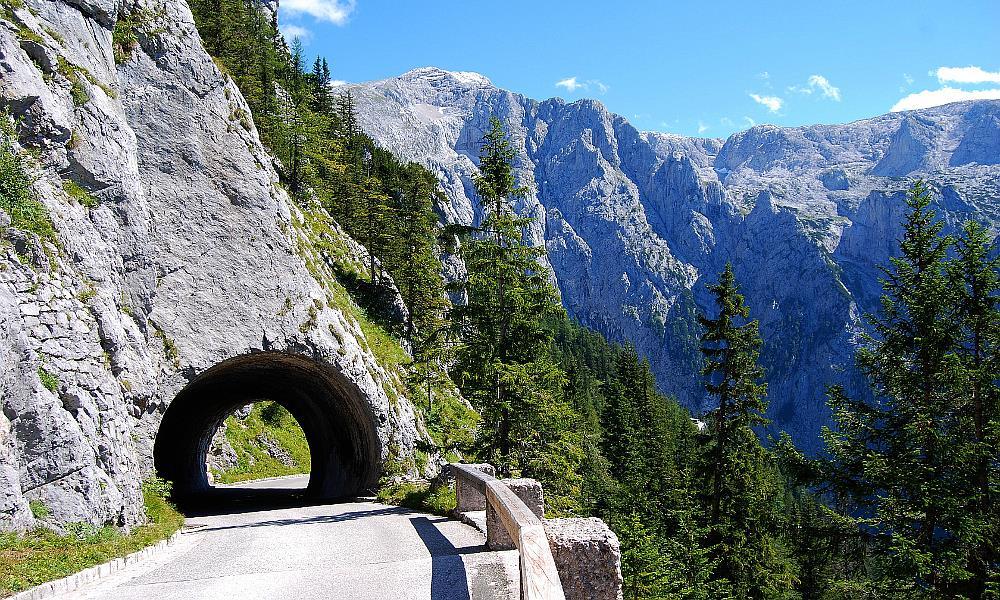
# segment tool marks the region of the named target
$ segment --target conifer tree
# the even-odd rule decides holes
[[[1000,258],[991,254],[991,241],[987,231],[979,222],[969,221],[965,225],[962,235],[956,240],[956,256],[950,263],[951,279],[958,295],[959,344],[957,350],[962,368],[962,412],[958,438],[950,442],[968,446],[966,497],[956,508],[966,513],[965,527],[959,533],[969,551],[968,565],[969,577],[966,584],[959,586],[968,598],[984,598],[991,585],[994,593],[1000,593],[1000,496],[997,491],[1000,478],[1000,380]]]
[[[763,370],[758,363],[761,344],[757,321],[749,321],[749,309],[739,291],[731,264],[727,264],[717,284],[708,287],[714,296],[718,314],[714,319],[702,315],[699,319],[705,330],[701,340],[705,363],[703,370],[706,390],[718,400],[718,407],[711,416],[708,442],[704,451],[704,471],[707,481],[709,542],[715,549],[713,557],[717,560],[716,577],[729,581],[737,597],[762,598],[788,584],[780,550],[773,535],[777,489],[768,462],[768,455],[761,445],[752,427],[766,424],[766,384],[762,382]]]
[[[499,120],[493,117],[480,154],[480,173],[475,180],[476,189],[488,213],[476,236],[467,239],[463,252],[469,274],[464,284],[469,302],[452,310],[452,316],[462,342],[458,350],[455,377],[465,395],[481,413],[483,419],[477,442],[480,458],[492,462],[503,476],[518,472],[541,479],[554,488],[553,497],[569,499],[579,490],[580,480],[577,469],[582,458],[579,436],[572,430],[575,417],[562,392],[566,376],[547,353],[551,336],[545,326],[546,317],[562,312],[543,267],[537,262],[545,250],[523,243],[520,228],[529,222],[512,214],[507,202],[527,191],[517,186],[511,169],[514,152]]]
[[[833,459],[832,476],[854,499],[868,531],[872,531],[883,557],[873,586],[893,589],[907,597],[918,595],[953,595],[969,577],[966,494],[972,482],[966,465],[975,465],[975,446],[965,440],[970,420],[964,387],[968,381],[959,350],[961,339],[960,297],[947,258],[953,240],[942,233],[943,225],[932,210],[930,189],[918,180],[907,194],[908,213],[898,256],[893,258],[883,281],[884,293],[879,314],[869,317],[873,330],[858,353],[858,367],[867,378],[875,395],[874,401],[851,399],[837,386],[827,394],[838,430],[824,433]],[[978,300],[967,306],[970,315],[979,312]],[[968,321],[975,331],[977,317]],[[968,275],[980,269],[971,266]],[[970,256],[979,252],[967,248]]]

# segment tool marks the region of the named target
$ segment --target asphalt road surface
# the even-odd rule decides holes
[[[215,513],[189,517],[183,533],[166,551],[64,597],[79,600],[251,600],[262,599],[387,600],[398,599],[469,600],[504,600],[518,598],[518,561],[516,552],[489,552],[484,548],[485,538],[478,530],[453,520],[367,501],[294,507],[283,506],[260,509],[262,504],[235,500],[216,509]],[[231,494],[279,494],[307,485],[307,476],[249,483],[219,491]]]

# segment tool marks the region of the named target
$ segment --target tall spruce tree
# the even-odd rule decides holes
[[[965,584],[959,586],[961,592],[969,598],[984,598],[988,593],[1000,594],[1000,463],[1000,346],[1000,259],[993,252],[988,231],[979,222],[969,221],[956,241],[956,257],[950,262],[951,280],[957,292],[959,332],[958,353],[963,374],[960,429],[951,444],[962,444],[969,447],[964,502],[957,507],[967,515],[960,534],[969,553],[967,568],[970,576]]]
[[[931,190],[921,181],[915,182],[907,195],[908,212],[899,254],[884,271],[881,312],[870,317],[873,333],[865,337],[856,361],[874,391],[874,401],[850,399],[841,388],[832,387],[828,395],[837,429],[825,433],[832,459],[832,479],[854,497],[857,514],[883,554],[869,587],[905,597],[953,597],[969,581],[968,505],[969,467],[976,463],[975,447],[965,440],[969,422],[965,371],[960,354],[962,322],[960,296],[946,259],[953,241],[942,233],[943,226],[931,208]]]
[[[731,264],[727,263],[717,284],[710,286],[718,313],[714,319],[702,315],[699,320],[705,330],[700,343],[706,361],[703,369],[706,391],[717,399],[718,405],[709,420],[709,433],[703,455],[708,511],[709,543],[713,548],[717,578],[728,580],[736,597],[765,598],[787,588],[790,582],[779,544],[774,535],[777,488],[767,454],[752,427],[768,423],[764,416],[767,406],[763,369],[758,364],[761,342],[757,321],[749,319],[749,309],[739,291]]]
[[[550,334],[545,325],[548,316],[563,312],[539,260],[545,250],[524,243],[520,230],[531,221],[515,216],[507,203],[527,190],[516,185],[512,167],[514,151],[500,121],[494,117],[480,153],[480,172],[474,183],[488,214],[478,231],[464,243],[463,253],[469,274],[464,284],[468,303],[455,307],[451,314],[461,340],[453,373],[463,393],[483,415],[477,442],[479,457],[494,464],[503,476],[519,473],[546,481],[553,490],[553,500],[562,499],[569,503],[563,508],[572,509],[581,483],[577,470],[583,457],[580,436],[573,428],[576,418],[562,391],[566,376],[548,354]]]

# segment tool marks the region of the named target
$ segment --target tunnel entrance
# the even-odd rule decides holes
[[[357,495],[374,488],[380,475],[381,445],[369,404],[359,391],[331,367],[303,356],[283,353],[265,352],[236,357],[215,365],[187,385],[167,408],[154,443],[154,465],[159,476],[174,483],[174,498],[183,504],[196,505],[201,501],[218,502],[221,496],[210,483],[206,466],[206,457],[213,436],[228,415],[250,403],[266,399],[277,403],[287,409],[302,428],[309,446],[311,470],[303,498],[310,500],[333,500]]]

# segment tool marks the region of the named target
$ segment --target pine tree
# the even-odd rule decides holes
[[[1000,506],[996,489],[1000,478],[1000,440],[997,435],[1000,424],[1000,312],[1000,258],[991,255],[991,245],[987,230],[974,220],[965,224],[963,235],[956,240],[956,257],[950,264],[951,279],[958,295],[959,344],[958,353],[962,366],[963,380],[960,388],[963,392],[962,411],[959,438],[950,443],[968,445],[966,497],[959,507],[966,515],[963,528],[958,534],[969,549],[968,568],[970,575],[968,583],[959,587],[968,598],[984,598],[989,584],[994,587],[993,593],[1000,592]]]
[[[832,479],[854,499],[884,558],[872,585],[894,588],[903,595],[949,595],[969,577],[966,544],[967,516],[964,496],[970,482],[966,465],[975,463],[973,446],[963,441],[966,424],[963,364],[959,354],[960,330],[959,298],[946,260],[952,243],[931,208],[931,192],[921,180],[914,183],[906,200],[910,208],[900,246],[900,256],[891,259],[891,267],[886,269],[880,314],[869,317],[873,330],[858,353],[858,366],[873,388],[875,401],[853,400],[835,386],[828,395],[837,429],[825,433],[832,459]]]
[[[564,396],[565,375],[547,353],[551,337],[545,326],[546,317],[562,312],[543,267],[538,262],[545,250],[523,243],[520,228],[529,222],[513,215],[507,202],[526,191],[516,186],[512,170],[513,151],[499,120],[494,117],[480,154],[480,172],[474,183],[488,214],[477,235],[467,240],[462,251],[469,274],[464,286],[469,302],[452,310],[452,318],[460,340],[454,375],[463,393],[481,413],[483,419],[477,442],[480,458],[493,463],[504,477],[516,472],[542,479],[552,490],[551,499],[570,499],[579,492],[580,478],[576,470],[583,457],[578,433],[573,428],[575,417]]]
[[[701,342],[706,361],[703,370],[707,392],[718,399],[718,407],[711,416],[709,438],[704,454],[709,510],[709,543],[715,547],[714,557],[718,562],[716,577],[729,581],[737,597],[762,598],[787,586],[788,578],[780,547],[771,532],[775,525],[775,497],[778,492],[768,462],[769,458],[752,428],[766,423],[766,384],[762,382],[763,370],[758,363],[761,344],[757,321],[748,321],[749,311],[738,288],[731,264],[727,263],[718,283],[708,287],[714,296],[718,314],[715,319],[701,316],[699,320],[705,330]]]

